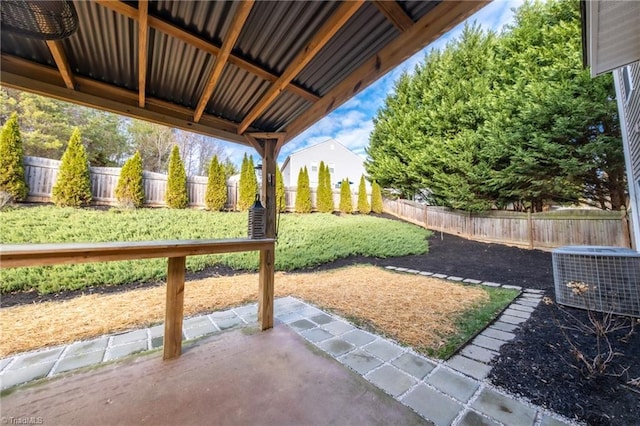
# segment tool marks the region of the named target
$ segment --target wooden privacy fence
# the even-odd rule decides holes
[[[61,161],[37,157],[24,156],[24,160],[26,180],[29,186],[28,202],[51,202],[51,193],[56,180]],[[117,206],[115,190],[120,174],[121,168],[109,167],[90,167],[90,177],[93,200],[94,204]],[[164,200],[167,184],[167,175],[143,170],[143,182],[145,194],[145,206],[158,207],[166,205]],[[190,176],[187,180],[187,187],[190,207],[205,208],[205,197],[208,178],[203,176]],[[227,182],[227,202],[225,206],[226,210],[235,210],[238,198],[238,182]],[[296,187],[285,188],[285,198],[288,211],[293,211],[295,206]],[[333,190],[333,196],[336,209],[339,205],[340,190]],[[316,205],[316,187],[311,189],[313,209]],[[351,198],[355,209],[357,205],[358,194],[354,193]]]
[[[389,200],[385,199],[383,203],[385,212],[429,229],[448,233],[479,241],[494,242],[531,248],[549,249],[569,245],[589,245],[631,247],[628,223],[625,212],[583,211],[578,213],[561,211],[536,213],[522,213],[506,211],[492,211],[480,213],[469,213],[436,206],[429,206],[406,200]]]

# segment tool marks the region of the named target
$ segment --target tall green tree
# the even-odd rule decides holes
[[[285,188],[283,180],[283,176],[281,171],[279,167],[276,167],[276,208],[278,212],[286,212],[286,199]]]
[[[26,185],[23,161],[23,149],[17,114],[14,112],[2,128],[2,132],[0,136],[0,191],[9,194],[14,201],[22,201],[28,196],[28,185]]]
[[[239,186],[239,193],[238,208],[242,211],[249,209],[253,204],[258,193],[258,185],[252,156],[248,157],[245,153],[241,167],[241,172]]]
[[[224,168],[222,164],[218,162],[218,157],[214,156],[211,160],[208,172],[208,180],[205,198],[205,203],[208,209],[214,211],[221,211],[224,207],[227,200],[227,187]]]
[[[310,213],[312,210],[312,204],[310,187],[309,178],[308,172],[306,166],[303,168],[301,168],[298,177],[296,194],[295,207],[295,211],[298,213]]]
[[[352,195],[350,185],[348,179],[343,179],[341,183],[340,192],[340,204],[339,208],[342,213],[349,214],[353,213],[353,208]]]
[[[167,187],[165,195],[165,200],[167,207],[175,209],[183,209],[187,207],[189,202],[187,187],[187,177],[183,163],[181,159],[178,146],[176,145],[172,149],[168,167],[168,176]]]
[[[383,212],[383,202],[381,190],[380,186],[375,180],[372,184],[371,206],[371,210],[375,213],[380,214]]]
[[[136,151],[133,157],[126,161],[121,170],[117,185],[115,191],[116,198],[121,205],[138,208],[143,206],[145,197],[144,190],[142,160],[140,153]]]
[[[371,211],[371,206],[368,200],[368,197],[366,189],[366,185],[364,175],[362,175],[360,180],[358,194],[358,209],[359,213],[364,214],[369,214]]]
[[[61,206],[75,207],[77,208],[90,203],[92,199],[89,164],[86,152],[81,142],[81,135],[80,131],[77,127],[73,132],[62,158],[56,181],[53,187],[52,194],[52,199],[56,205]]]
[[[321,161],[318,173],[317,203],[317,208],[319,212],[327,213],[331,213],[334,209],[333,194],[331,186],[330,173],[329,167],[322,161]]]

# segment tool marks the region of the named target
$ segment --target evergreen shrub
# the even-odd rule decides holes
[[[362,175],[359,183],[358,200],[358,210],[360,214],[369,214],[371,211],[371,207],[369,203],[366,188],[365,179]]]
[[[310,213],[312,210],[312,204],[309,180],[308,171],[305,165],[304,169],[301,168],[298,177],[298,182],[296,194],[295,211],[298,213]]]
[[[381,214],[383,211],[383,203],[381,189],[379,184],[375,180],[372,184],[372,192],[371,209],[374,213]]]
[[[185,209],[188,205],[187,176],[185,170],[184,165],[181,159],[178,146],[174,145],[170,156],[168,168],[168,176],[167,187],[165,195],[165,200],[167,207],[177,209]]]
[[[350,187],[349,180],[345,179],[341,182],[340,195],[340,210],[342,213],[351,214],[353,211],[352,195]]]
[[[79,128],[75,128],[72,134],[67,147],[62,157],[61,162],[56,181],[52,193],[52,200],[58,206],[65,206],[77,208],[90,203],[92,199],[88,157],[85,149],[81,142],[81,136]]]
[[[116,198],[121,206],[130,206],[135,208],[139,208],[143,206],[145,198],[143,180],[143,162],[139,151],[136,151],[133,157],[127,160],[121,170],[117,185],[115,191]]]
[[[0,139],[0,192],[5,193],[4,196],[7,200],[22,201],[28,196],[28,186],[25,181],[23,158],[23,145],[18,123],[17,114],[14,112],[2,128]]]
[[[224,166],[218,161],[217,156],[214,156],[210,163],[208,174],[208,180],[205,198],[205,202],[207,209],[214,211],[219,211],[223,210],[227,199],[227,189]]]

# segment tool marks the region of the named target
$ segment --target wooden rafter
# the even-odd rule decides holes
[[[275,156],[277,157],[280,151],[286,140],[286,133],[282,132],[278,132],[274,133],[270,132],[248,132],[243,135],[256,150],[261,157],[264,157],[265,144],[261,141],[268,140],[275,140]]]
[[[2,53],[0,63],[1,80],[3,85],[10,87],[120,114],[131,117],[138,118],[210,136],[224,139],[245,145],[249,145],[245,138],[237,134],[237,124],[205,113],[199,123],[192,123],[193,109],[150,97],[146,97],[146,107],[143,109],[138,106],[138,95],[136,91],[120,88],[92,79],[75,76],[74,80],[76,84],[75,90],[66,89],[60,75],[56,69]]]
[[[428,43],[447,31],[454,25],[460,22],[487,4],[490,0],[480,1],[443,1],[406,31],[386,46],[343,80],[318,101],[292,122],[286,126],[287,140],[291,140],[312,124],[338,107],[389,71],[395,66],[411,56]]]
[[[226,64],[232,49],[236,42],[254,4],[253,0],[241,1],[237,9],[230,26],[225,36],[225,39],[215,61],[204,90],[196,108],[194,116],[194,123],[199,121],[205,109],[222,74],[223,69]]]
[[[358,9],[364,4],[363,0],[349,1],[342,4],[330,18],[313,37],[305,47],[293,60],[278,79],[266,92],[245,117],[239,126],[238,133],[243,133],[249,126],[276,98],[280,93],[300,72],[330,40]]]
[[[397,29],[403,32],[409,29],[414,23],[410,16],[409,17],[399,4],[395,1],[373,0],[374,4]]]
[[[169,35],[203,51],[213,55],[218,55],[220,51],[219,47],[202,38],[174,25],[154,16],[148,16],[148,26]],[[228,62],[265,80],[271,82],[277,82],[278,76],[251,62],[243,58],[230,54],[228,60]],[[136,20],[138,19],[138,13],[137,9],[120,1],[106,0],[95,0],[93,1],[115,12]],[[310,102],[315,102],[319,100],[319,96],[297,85],[290,83],[285,89],[305,99]]]
[[[148,0],[140,0],[138,3],[138,11],[139,15],[138,24],[139,28],[138,35],[138,67],[139,65],[138,75],[139,99],[138,104],[140,108],[145,108],[146,81],[148,45]]]
[[[65,53],[61,42],[57,40],[47,41],[47,45],[53,57],[59,72],[67,88],[73,90],[75,87],[73,76]]]

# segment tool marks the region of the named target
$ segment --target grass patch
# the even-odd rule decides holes
[[[378,267],[362,265],[315,273],[276,273],[276,297],[291,295],[337,313],[359,325],[429,354],[443,354],[446,347],[465,341],[458,336],[467,331],[460,328],[459,317],[473,315],[478,329],[487,325],[480,320],[487,317],[487,323],[493,316],[475,313],[494,303],[492,294],[496,292],[515,296],[516,292],[465,285],[424,276],[391,272]],[[3,337],[0,341],[0,357],[37,348],[53,346],[159,323],[164,319],[165,287],[154,287],[115,294],[87,295],[60,302],[47,302],[0,309],[0,321],[3,325]],[[190,281],[185,284],[184,317],[228,308],[257,300],[258,280],[257,273]]]
[[[500,312],[518,296],[519,292],[515,290],[496,288],[485,288],[490,300],[484,301],[457,315],[456,324],[457,333],[449,336],[445,336],[445,342],[442,346],[435,348],[426,347],[416,349],[430,356],[441,359],[447,359],[453,355],[456,351],[470,339],[485,328],[489,323],[495,319]]]
[[[52,206],[20,207],[0,212],[1,242],[5,244],[38,243],[132,241],[229,238],[245,237],[247,232],[247,214],[210,212],[198,210],[143,209],[127,211],[115,209],[107,210],[60,208]],[[287,271],[314,266],[353,255],[361,255],[381,258],[426,253],[429,231],[414,225],[371,216],[355,215],[340,216],[316,213],[306,215],[282,214],[276,251],[276,270]],[[143,260],[7,269],[1,271],[0,289],[1,293],[35,290],[42,294],[79,289],[94,285],[115,285],[164,279],[166,275],[166,259]],[[258,252],[194,256],[187,257],[187,271],[197,271],[216,264],[223,264],[239,270],[255,271],[258,267]]]

